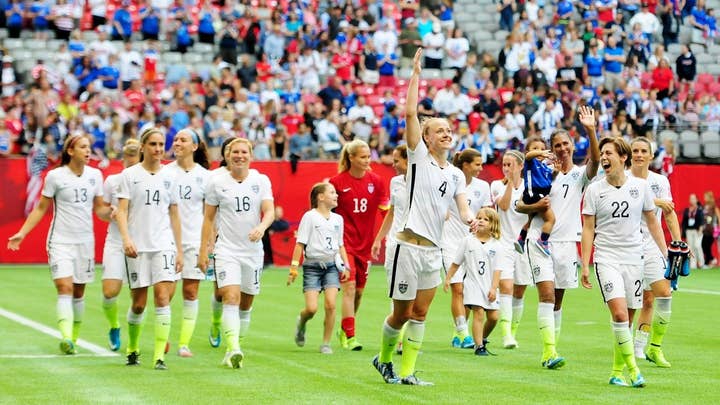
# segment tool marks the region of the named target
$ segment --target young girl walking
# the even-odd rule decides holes
[[[341,281],[348,280],[349,272],[345,265],[349,261],[343,242],[343,220],[341,216],[330,211],[337,206],[338,196],[333,184],[327,183],[319,183],[312,187],[310,198],[312,209],[304,214],[301,220],[297,234],[297,243],[293,251],[287,284],[290,285],[297,277],[300,258],[304,253],[303,274],[303,290],[305,298],[305,307],[298,317],[295,335],[295,343],[302,348],[305,344],[306,323],[312,319],[317,311],[319,294],[325,291],[325,313],[323,341],[319,351],[324,354],[332,354],[330,342],[335,322],[335,302]]]

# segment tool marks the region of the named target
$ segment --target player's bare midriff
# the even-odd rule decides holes
[[[431,247],[436,245],[426,238],[422,236],[418,235],[408,228],[396,234],[396,239],[404,242],[420,246],[427,246]]]

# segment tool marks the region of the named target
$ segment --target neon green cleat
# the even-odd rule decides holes
[[[72,340],[68,339],[63,339],[60,343],[59,347],[62,353],[69,355],[77,354],[77,352],[75,348],[75,345]]]
[[[345,349],[349,348],[348,347],[348,339],[344,331],[345,330],[339,329],[337,333],[340,342],[340,346]]]
[[[362,349],[362,345],[357,341],[356,337],[350,337],[352,338],[347,338],[347,344],[346,348],[347,348],[353,351],[361,351]]]
[[[665,368],[671,368],[671,363],[667,361],[661,349],[653,347],[646,352],[646,359],[651,362],[656,364],[658,367]]]

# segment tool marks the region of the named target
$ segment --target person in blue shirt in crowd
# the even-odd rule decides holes
[[[22,29],[23,19],[23,15],[25,7],[21,0],[11,0],[5,8],[5,13],[7,17],[6,23],[7,25],[9,38],[20,38],[20,32]]]
[[[82,56],[82,58],[80,63],[74,67],[74,74],[78,80],[80,86],[77,94],[82,94],[87,88],[90,83],[97,79],[98,75],[98,69],[91,57],[88,55]]]
[[[176,32],[176,46],[175,51],[183,54],[187,52],[188,48],[192,46],[194,41],[191,36],[189,30],[189,21],[184,19],[182,20],[178,20],[178,24]]]
[[[609,36],[606,48],[604,50],[604,57],[603,66],[605,73],[605,78],[604,87],[611,92],[623,85],[624,80],[622,76],[623,66],[626,60],[624,51],[622,45],[618,44],[617,38],[614,36]]]
[[[396,104],[392,103],[387,107],[386,112],[381,121],[381,126],[385,134],[386,140],[386,145],[395,148],[400,144],[404,137],[405,121],[400,118],[401,111]]]
[[[595,88],[603,84],[604,80],[603,73],[603,67],[604,61],[602,56],[598,51],[598,46],[597,39],[593,38],[589,43],[590,50],[585,58],[584,74],[589,77],[591,86]]]
[[[201,43],[214,44],[215,37],[214,16],[211,7],[210,2],[206,1],[200,14],[198,24],[198,42]]]
[[[49,27],[48,17],[50,13],[50,8],[45,0],[35,0],[30,7],[30,14],[33,19],[33,26],[35,33],[35,39],[47,40],[48,34],[47,34]]]
[[[119,70],[117,66],[118,62],[118,56],[110,53],[107,66],[102,66],[99,70],[98,68],[97,76],[102,82],[103,88],[111,90],[116,90],[119,86],[119,80],[120,74]]]
[[[158,40],[160,31],[160,17],[157,11],[148,3],[147,6],[140,9],[141,29],[143,40]]]
[[[128,0],[124,0],[122,6],[115,11],[113,18],[112,40],[122,40],[129,39],[132,34],[132,23],[131,16],[128,10],[130,3]]]

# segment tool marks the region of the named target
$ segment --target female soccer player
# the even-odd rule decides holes
[[[253,300],[260,290],[260,281],[264,257],[261,238],[274,219],[274,206],[271,185],[268,177],[249,168],[253,158],[251,142],[246,139],[238,138],[230,142],[225,150],[228,171],[219,171],[211,177],[206,189],[205,208],[198,262],[198,267],[205,273],[208,265],[208,249],[217,227],[217,238],[214,249],[214,263],[216,283],[223,300],[222,319],[222,330],[225,337],[227,350],[223,363],[232,368],[241,368],[244,355],[240,347],[240,341],[247,333],[249,329]]]
[[[58,294],[56,310],[58,326],[62,336],[59,349],[66,354],[76,354],[75,349],[84,312],[84,297],[85,285],[92,282],[95,276],[94,261],[94,238],[92,212],[105,221],[110,219],[111,209],[103,204],[102,176],[100,170],[87,166],[91,153],[89,137],[81,136],[71,136],[66,139],[62,150],[60,166],[48,172],[45,181],[39,203],[30,214],[19,231],[9,238],[7,246],[9,250],[18,250],[24,238],[41,220],[50,206],[54,204],[52,224],[47,238],[47,249],[51,274]]]
[[[361,350],[362,346],[355,337],[355,318],[361,302],[364,289],[367,281],[373,236],[378,209],[387,211],[388,205],[387,189],[381,177],[370,170],[370,148],[364,141],[357,139],[346,144],[340,153],[339,174],[329,180],[338,192],[338,206],[334,211],[343,217],[345,225],[344,243],[349,259],[348,263],[350,276],[342,285],[342,310],[341,329],[338,333],[342,347],[355,351]]]
[[[594,246],[594,266],[602,296],[611,314],[613,331],[615,336],[613,372],[609,381],[610,385],[627,386],[623,373],[626,365],[629,371],[632,387],[644,387],[645,381],[636,363],[633,351],[632,333],[629,326],[635,310],[642,307],[643,251],[643,235],[639,230],[644,219],[650,234],[663,256],[667,255],[662,231],[654,213],[654,195],[647,181],[624,174],[630,166],[631,148],[621,137],[601,139],[600,145],[602,166],[606,177],[589,185],[584,197],[582,213],[584,221],[582,235],[582,285],[586,288],[592,288],[589,278],[590,255]]]
[[[415,365],[424,335],[426,315],[440,281],[440,269],[442,265],[442,255],[439,247],[442,236],[442,230],[449,207],[453,203],[457,205],[460,216],[474,231],[478,223],[469,207],[465,195],[465,184],[463,173],[447,161],[448,151],[452,148],[453,136],[448,120],[436,118],[427,119],[421,127],[417,114],[419,76],[421,71],[422,49],[415,53],[412,72],[408,88],[406,113],[407,129],[406,134],[409,168],[407,177],[408,206],[401,229],[396,235],[397,244],[394,252],[389,286],[390,296],[393,300],[393,310],[383,324],[381,351],[373,360],[373,364],[386,382],[413,385],[431,385],[415,376]],[[392,357],[402,326],[409,321],[405,334],[399,375],[395,375]]]
[[[198,292],[200,280],[205,278],[205,274],[196,267],[200,241],[205,193],[210,174],[207,148],[204,142],[192,128],[186,128],[177,133],[173,141],[173,151],[177,159],[166,167],[175,174],[178,196],[178,206],[181,220],[184,260],[184,267],[182,271],[183,313],[178,346],[178,356],[183,357],[192,357],[192,353],[188,347],[194,331],[198,312]]]
[[[471,148],[455,154],[452,164],[463,172],[466,189],[466,197],[471,211],[474,215],[483,207],[492,205],[489,184],[483,180],[476,178],[482,169],[483,160],[481,153]],[[451,312],[455,326],[454,335],[451,341],[452,347],[472,349],[475,345],[473,338],[468,332],[466,309],[463,303],[463,280],[465,276],[464,267],[460,266],[458,270],[450,280],[451,302]],[[443,228],[441,245],[443,257],[443,262],[445,269],[449,269],[456,256],[456,250],[469,233],[469,228],[461,218],[456,206],[450,205],[448,218]]]
[[[139,365],[139,339],[147,300],[148,286],[153,286],[155,310],[155,337],[153,361],[156,370],[167,370],[164,357],[171,325],[171,314],[170,301],[177,275],[182,270],[184,261],[181,234],[181,224],[177,204],[177,186],[174,173],[161,163],[164,156],[165,135],[156,128],[150,128],[141,135],[141,162],[122,171],[118,194],[118,209],[116,220],[123,242],[123,250],[126,257],[126,271],[131,292],[132,304],[128,314],[128,327],[127,366]]]
[[[343,218],[330,210],[337,206],[338,195],[333,186],[328,183],[319,183],[312,187],[310,196],[311,210],[303,214],[297,233],[297,242],[293,251],[287,284],[293,283],[298,274],[297,269],[302,255],[304,255],[303,270],[303,290],[305,298],[305,307],[298,317],[295,335],[295,343],[302,348],[305,344],[306,324],[317,312],[319,294],[325,291],[325,314],[323,340],[319,350],[323,354],[333,354],[330,341],[335,323],[335,304],[340,282],[350,276],[344,264],[348,259],[343,243]],[[342,263],[336,263],[338,255]]]
[[[635,333],[635,356],[642,359],[646,358],[660,367],[666,368],[672,366],[665,358],[661,346],[670,321],[671,313],[671,294],[670,281],[664,278],[666,267],[665,258],[650,237],[646,222],[642,221],[643,249],[643,303],[637,323],[637,329]],[[680,241],[682,236],[677,215],[674,210],[669,181],[665,176],[649,171],[649,166],[653,159],[653,153],[651,143],[646,137],[637,137],[631,143],[632,162],[630,175],[647,181],[653,194],[654,202],[657,208],[654,213],[659,223],[663,213],[673,241]],[[651,346],[645,350],[649,337]],[[655,302],[655,310],[653,315],[653,306]]]
[[[102,281],[103,299],[102,308],[110,327],[108,335],[110,348],[114,351],[120,350],[121,342],[117,300],[123,281],[127,281],[125,269],[125,257],[122,246],[122,239],[116,223],[110,221],[105,241],[103,253],[103,266]],[[104,184],[103,200],[106,206],[118,207],[118,200],[117,195],[122,177],[119,173],[107,177]],[[140,142],[132,138],[126,141],[122,151],[123,167],[127,168],[136,164],[140,161]]]
[[[475,345],[475,354],[479,356],[487,356],[491,353],[487,349],[487,339],[497,324],[499,304],[497,300],[497,292],[499,285],[501,270],[498,266],[500,258],[505,256],[500,240],[500,226],[498,213],[492,208],[482,207],[477,214],[478,226],[475,234],[466,235],[459,243],[445,280],[445,292],[452,286],[451,281],[456,275],[460,266],[464,266],[462,283],[463,291],[463,305],[471,310],[473,314],[473,323],[472,332]]]
[[[531,284],[530,270],[526,256],[518,253],[513,247],[515,240],[514,236],[520,231],[527,216],[517,211],[516,206],[522,199],[524,184],[521,176],[525,158],[521,152],[514,150],[509,150],[503,155],[502,168],[505,179],[493,181],[490,186],[491,196],[499,214],[501,231],[500,242],[503,247],[504,256],[499,258],[498,268],[502,269],[499,286],[500,291],[499,298],[499,324],[502,335],[504,348],[509,349],[517,347],[516,333],[524,310],[524,294],[527,286]]]
[[[373,259],[378,259],[380,251],[382,240],[386,239],[385,260],[384,266],[388,276],[388,283],[392,259],[392,253],[395,247],[395,240],[394,235],[399,231],[404,214],[407,207],[406,176],[408,165],[407,145],[400,145],[394,149],[392,154],[393,160],[393,166],[398,174],[391,179],[389,188],[390,194],[390,205],[381,227],[376,236],[371,249]]]
[[[583,105],[579,110],[579,119],[590,139],[589,160],[586,166],[577,166],[573,163],[574,143],[569,134],[563,130],[556,131],[551,135],[550,142],[559,170],[552,184],[550,195],[530,206],[518,203],[518,211],[525,213],[537,212],[538,207],[551,207],[554,212],[562,214],[562,219],[556,221],[549,239],[551,254],[549,258],[535,243],[527,243],[525,250],[532,273],[533,281],[537,287],[539,298],[537,317],[543,343],[542,366],[552,369],[562,367],[565,363],[565,359],[557,354],[556,347],[560,335],[562,316],[562,303],[565,290],[569,288],[577,288],[577,268],[578,264],[577,246],[581,233],[580,207],[583,191],[597,173],[599,162],[599,152],[596,134],[596,119],[593,108]],[[532,222],[528,235],[528,240],[536,240],[540,235],[543,221],[537,216]]]

